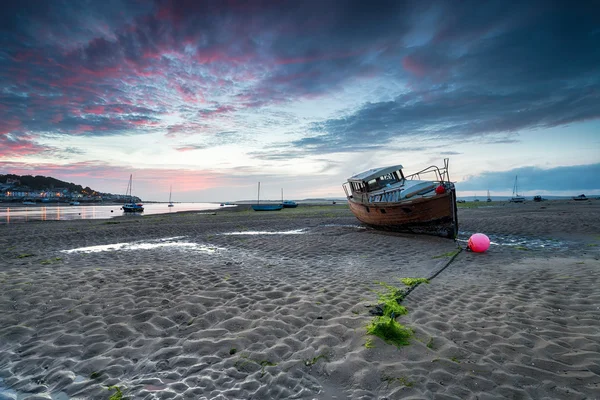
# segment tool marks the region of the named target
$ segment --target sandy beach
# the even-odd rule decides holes
[[[41,221],[0,225],[0,399],[107,399],[120,393],[132,399],[599,399],[600,391],[600,200],[583,202],[559,201],[520,204],[496,203],[489,207],[459,208],[460,241],[408,234],[383,233],[363,227],[344,205],[302,206],[273,213],[258,213],[247,209],[121,217],[105,220]],[[477,254],[463,250],[430,283],[417,286],[402,302],[409,312],[397,320],[415,332],[408,345],[397,347],[365,332],[382,282],[402,289],[401,277],[428,278],[447,265],[458,245],[464,249],[470,233],[487,233],[493,243],[487,253]]]

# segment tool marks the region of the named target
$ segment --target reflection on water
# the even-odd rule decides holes
[[[60,205],[47,205],[25,206],[20,205],[12,206],[8,203],[0,203],[0,224],[5,223],[11,223],[35,221],[60,220],[87,219],[107,219],[124,215],[120,205],[116,204],[110,205],[89,205],[71,206],[66,204]],[[185,211],[204,210],[211,210],[235,206],[219,206],[219,204],[207,203],[178,203],[173,207],[168,207],[168,205],[163,203],[145,204],[143,213],[134,213],[131,217],[158,214],[167,214]]]
[[[195,243],[177,241],[185,237],[180,237],[165,238],[156,240],[134,242],[130,243],[117,243],[113,244],[92,246],[60,251],[67,254],[74,253],[93,253],[109,251],[149,250],[159,248],[163,248],[168,247],[172,248],[196,251],[206,253],[213,253],[219,250],[224,250],[226,249],[213,246],[202,245]]]
[[[290,235],[303,234],[307,232],[307,229],[303,228],[304,229],[300,229],[285,231],[246,231],[232,232],[224,233],[221,235]]]

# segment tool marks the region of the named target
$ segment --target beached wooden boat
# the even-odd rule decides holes
[[[580,195],[572,197],[573,200],[576,201],[584,201],[589,199],[583,194],[580,194]]]
[[[449,180],[448,167],[448,159],[444,159],[444,168],[431,166],[411,175],[405,176],[402,171],[403,167],[399,165],[373,169],[358,174],[348,179],[343,185],[350,209],[361,222],[374,228],[385,230],[428,234],[455,239],[458,232],[455,185]]]

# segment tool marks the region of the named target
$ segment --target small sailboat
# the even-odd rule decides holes
[[[490,196],[490,193],[488,189],[487,194],[487,200],[485,201],[489,202],[493,201],[492,200]]]
[[[126,193],[129,197],[129,202],[124,204],[121,209],[125,212],[143,212],[144,208],[142,204],[140,203],[135,203],[133,199],[132,192],[132,175],[130,175],[130,179],[128,185]]]
[[[517,203],[522,203],[525,201],[525,197],[519,195],[518,192],[518,176],[515,176],[515,181],[513,189],[513,197],[508,201],[512,202]]]
[[[172,186],[171,184],[170,189],[169,202],[168,207],[172,207],[175,205],[172,202]]]
[[[252,204],[251,206],[254,211],[277,211],[282,209],[283,208],[283,204],[260,204],[260,181],[258,184],[258,195],[257,204]]]
[[[282,202],[283,208],[295,208],[299,205],[295,202],[290,200],[283,200],[283,188],[281,189],[282,197]]]

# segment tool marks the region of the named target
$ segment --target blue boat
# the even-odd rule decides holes
[[[285,200],[287,201],[283,201],[282,206],[283,204],[283,208],[295,208],[299,205],[295,202],[290,200]]]
[[[122,210],[127,213],[131,213],[142,212],[144,211],[144,206],[140,203],[136,203],[133,201],[132,190],[132,175],[130,175],[130,179],[128,185],[128,187],[126,193],[126,197],[128,194],[129,198],[129,203],[125,203],[122,207]]]
[[[284,206],[281,204],[253,204],[252,207],[254,211],[277,211],[283,209]]]
[[[260,182],[258,182],[258,197],[257,204],[252,204],[251,206],[254,211],[277,211],[282,209],[283,208],[283,204],[279,203],[280,204],[260,204]]]

